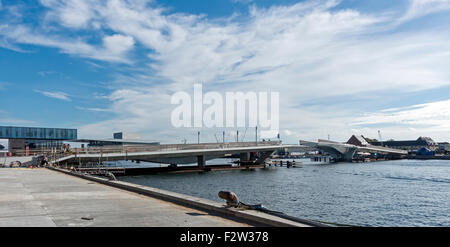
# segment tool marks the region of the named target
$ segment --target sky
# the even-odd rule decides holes
[[[201,132],[201,142],[221,140],[222,131],[226,131],[226,141],[235,140],[235,131],[239,130],[241,140],[251,141],[255,139],[254,127],[240,128],[175,128],[170,123],[171,112],[176,106],[171,103],[171,96],[178,91],[192,92],[194,83],[202,83],[204,91],[231,92],[278,92],[280,96],[280,136],[284,143],[296,143],[300,140],[330,139],[345,142],[353,133],[377,139],[379,130],[383,139],[404,140],[426,135],[437,141],[450,141],[450,0],[400,0],[396,1],[370,0],[364,1],[350,0],[306,1],[284,0],[193,0],[189,1],[125,0],[50,0],[28,1],[0,0],[0,125],[17,126],[77,128],[79,138],[111,138],[113,132],[139,133],[142,139],[158,140],[164,143],[197,142],[197,131]]]

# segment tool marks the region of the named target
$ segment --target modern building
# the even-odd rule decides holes
[[[137,140],[141,139],[141,136],[137,133],[120,132],[116,132],[118,133],[113,133],[113,138],[116,139],[122,139]]]
[[[438,148],[440,151],[444,151],[445,152],[450,151],[450,143],[448,142],[439,142],[438,144]]]
[[[150,140],[141,140],[139,135],[134,133],[129,134],[131,133],[117,132],[119,133],[113,133],[113,139],[79,139],[75,141],[83,144],[81,145],[87,144],[88,147],[105,147],[109,146],[142,145],[159,145],[160,143],[161,142]]]
[[[369,143],[365,137],[361,135],[352,135],[348,141],[347,140],[347,144],[351,144],[357,146],[368,146],[369,144]]]
[[[417,151],[422,148],[426,148],[432,150],[436,150],[438,146],[438,144],[429,137],[419,137],[418,139],[414,140],[394,141],[395,140],[381,141],[371,141],[369,142],[371,145],[388,147],[393,148],[411,151]]]
[[[64,141],[77,139],[77,129],[53,128],[20,127],[12,126],[0,126],[0,139],[8,139],[8,150],[14,154],[16,152],[20,150],[29,150],[45,148],[54,148],[52,147],[60,148]]]

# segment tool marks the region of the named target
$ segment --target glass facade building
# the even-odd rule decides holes
[[[0,126],[0,139],[25,139],[48,140],[73,140],[77,139],[77,129],[48,128],[23,127]]]

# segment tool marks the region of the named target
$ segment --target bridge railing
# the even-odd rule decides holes
[[[71,148],[64,151],[56,148],[50,149],[28,150],[15,150],[15,156],[46,156],[51,158],[49,159],[56,159],[72,155],[87,154],[96,154],[119,153],[153,152],[162,151],[192,150],[201,149],[220,149],[238,147],[268,146],[280,145],[280,141],[267,141],[263,142],[241,142],[219,143],[182,144],[171,144],[149,145],[135,145],[113,146],[96,147],[76,148]]]
[[[31,150],[15,150],[10,152],[14,154],[14,156],[29,156],[44,155],[48,155],[54,152],[54,149],[33,149]]]
[[[164,151],[190,150],[201,149],[220,149],[238,147],[268,146],[278,145],[281,143],[278,141],[267,141],[263,142],[257,142],[259,143],[251,142],[227,143],[211,143],[189,144],[171,144],[149,145],[134,145],[114,147],[109,146],[105,147],[74,148],[70,150],[73,152],[71,153],[78,154],[119,153],[151,152]]]
[[[400,149],[398,149],[387,147],[371,145],[368,145],[363,147],[370,149],[377,150],[380,152],[394,153],[403,154],[407,154],[408,152],[408,151]]]

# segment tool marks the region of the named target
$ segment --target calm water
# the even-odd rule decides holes
[[[235,192],[243,202],[253,204],[262,203],[268,208],[301,218],[346,224],[366,226],[450,226],[450,161],[430,161],[400,160],[369,163],[305,164],[300,168],[278,168],[258,169],[254,171],[227,171],[217,172],[155,175],[128,177],[120,177],[121,180],[191,195],[220,202],[225,202],[216,195],[221,190],[229,190]]]

